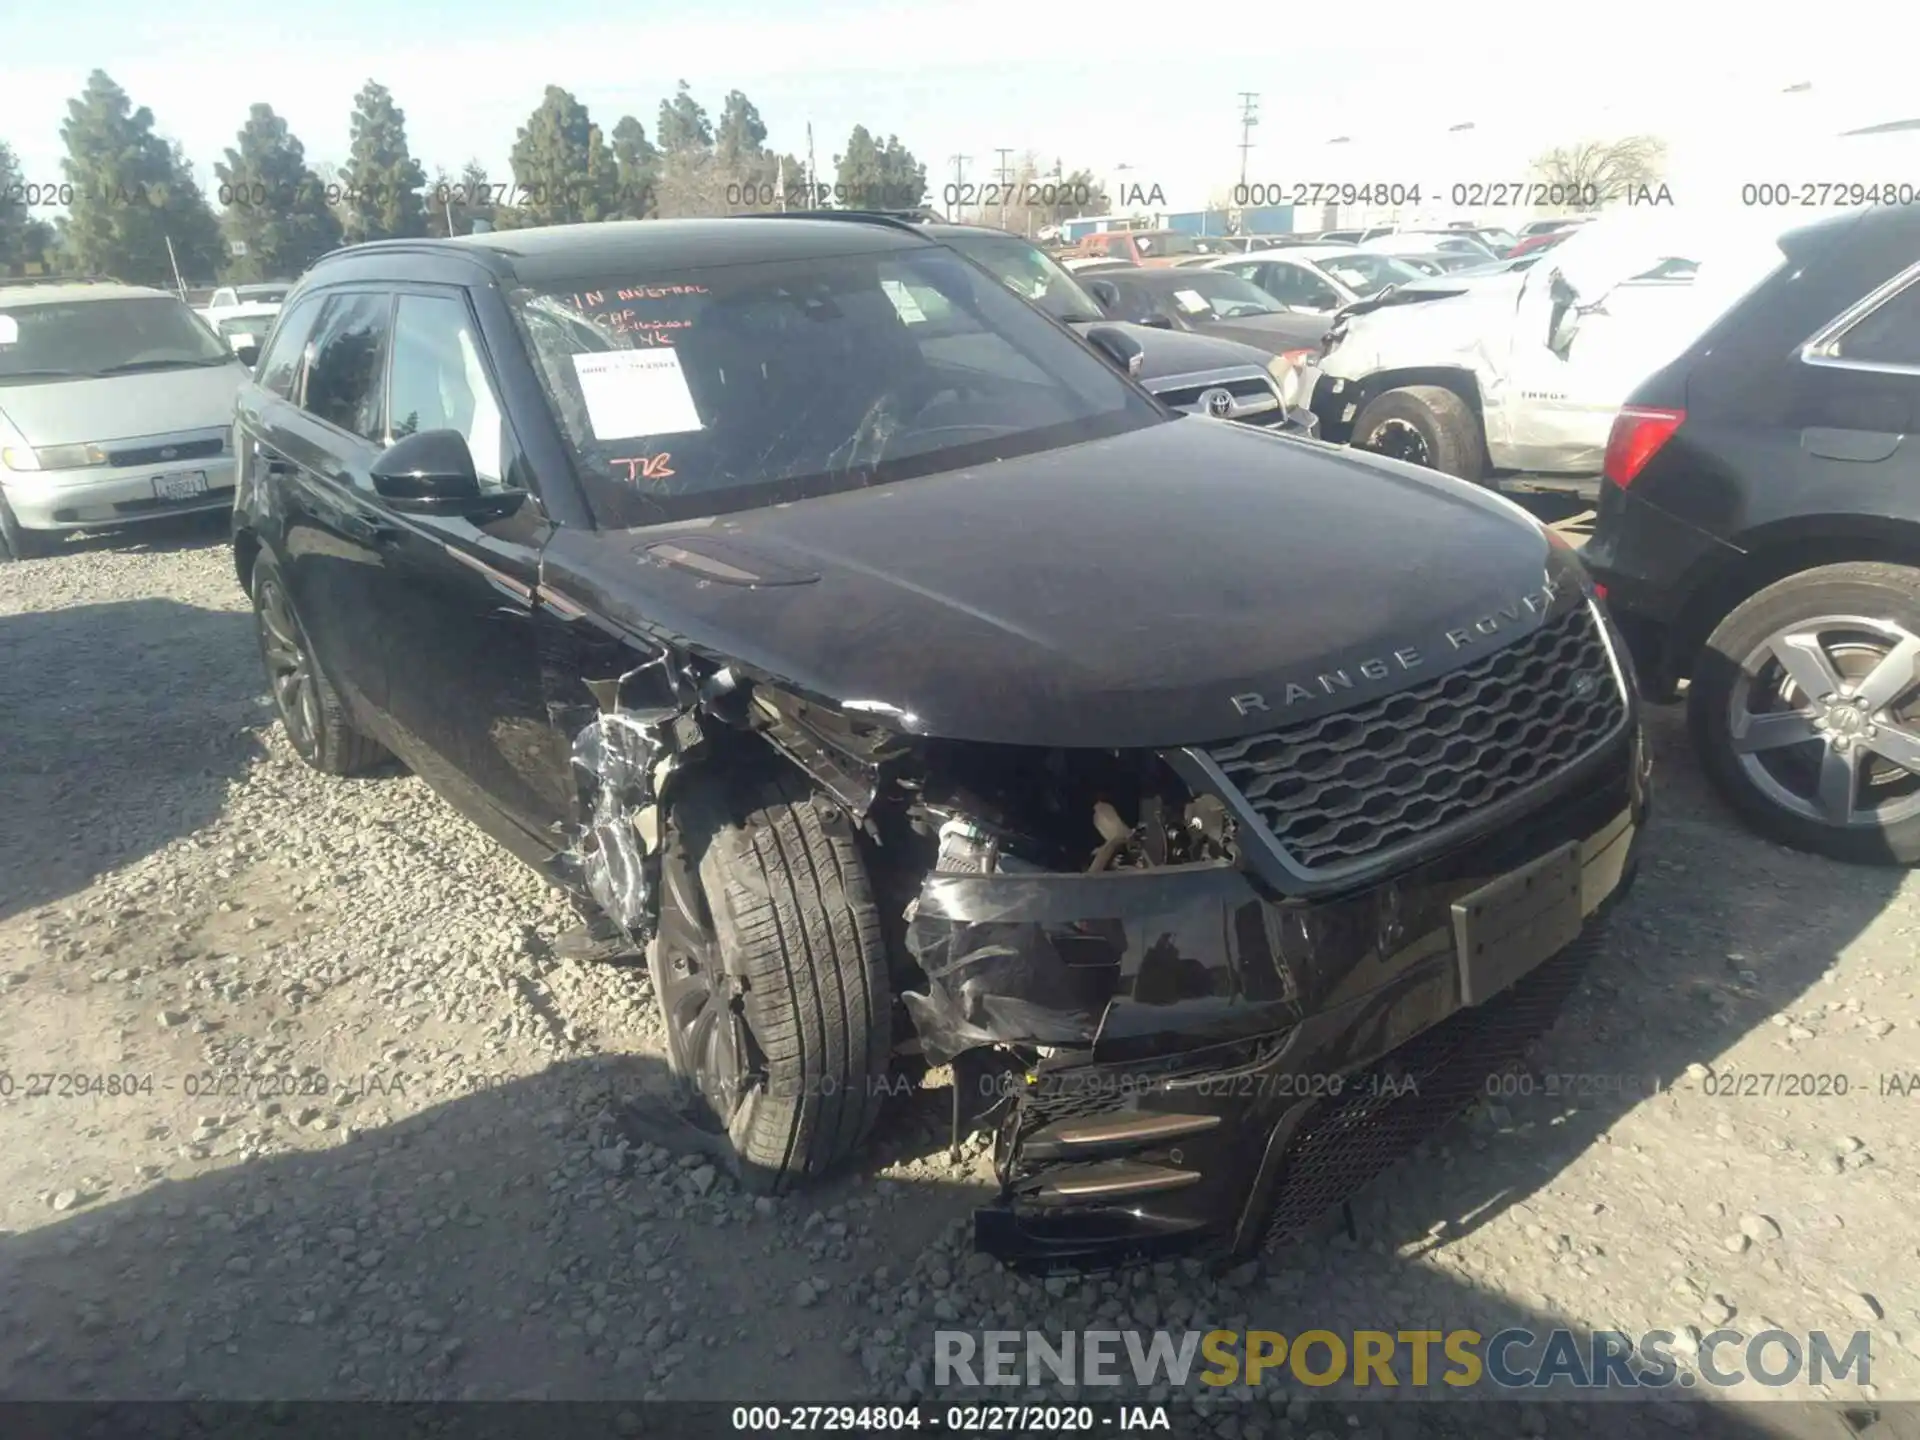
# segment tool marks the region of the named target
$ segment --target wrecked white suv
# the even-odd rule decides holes
[[[1611,420],[1630,392],[1780,262],[1776,225],[1752,214],[1629,211],[1594,222],[1525,270],[1394,288],[1344,308],[1327,334],[1312,402],[1322,438],[1381,453],[1468,480],[1492,484],[1522,476],[1529,486],[1596,495]]]

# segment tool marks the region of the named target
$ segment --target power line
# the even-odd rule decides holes
[[[1246,186],[1250,151],[1252,147],[1251,131],[1258,123],[1258,104],[1260,97],[1259,92],[1240,92],[1239,96],[1242,106],[1241,123],[1242,127],[1240,182],[1242,186]]]

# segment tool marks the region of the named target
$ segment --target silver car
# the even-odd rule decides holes
[[[233,402],[248,365],[177,297],[158,290],[110,283],[0,284],[0,560],[42,554],[60,531],[122,525],[162,516],[231,505],[234,483],[231,429]]]

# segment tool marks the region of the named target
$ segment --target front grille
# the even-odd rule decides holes
[[[108,450],[108,458],[111,464],[124,467],[166,465],[219,455],[225,443],[221,435],[207,438]]]
[[[1390,852],[1563,772],[1616,731],[1625,718],[1624,700],[1591,607],[1584,604],[1500,651],[1420,686],[1297,725],[1210,747],[1207,752],[1299,867],[1310,872]]]
[[[1270,1248],[1299,1235],[1333,1207],[1348,1199],[1427,1138],[1437,1133],[1476,1099],[1488,1093],[1489,1081],[1523,1064],[1528,1048],[1551,1027],[1598,946],[1604,927],[1592,924],[1569,946],[1483,1005],[1463,1009],[1412,1039],[1368,1070],[1347,1078],[1340,1097],[1323,1102],[1303,1121],[1289,1144],[1268,1213],[1265,1243]]]
[[[1283,413],[1278,394],[1268,376],[1251,374],[1247,377],[1154,390],[1156,396],[1173,408],[1196,414],[1207,414],[1199,398],[1209,390],[1224,389],[1234,398],[1237,407],[1243,410],[1248,405],[1266,402],[1266,409],[1255,413],[1265,413],[1278,408]]]

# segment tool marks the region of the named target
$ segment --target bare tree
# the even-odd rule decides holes
[[[1572,197],[1563,208],[1584,209],[1593,198],[1603,205],[1641,186],[1655,186],[1661,181],[1667,156],[1665,141],[1653,136],[1637,135],[1611,141],[1584,141],[1552,149],[1533,160],[1533,169],[1540,182],[1561,187]]]

